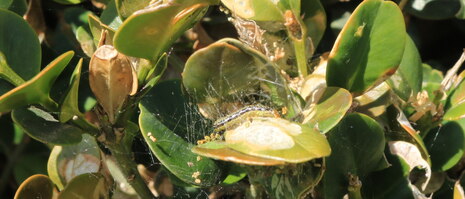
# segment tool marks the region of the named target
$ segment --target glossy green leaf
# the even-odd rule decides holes
[[[90,14],[88,18],[89,22],[90,31],[91,31],[94,41],[95,46],[98,46],[99,43],[102,35],[102,31],[104,30],[108,31],[108,34],[105,43],[106,44],[112,45],[113,43],[113,39],[115,32],[116,31],[112,28],[104,24],[98,17],[91,14]]]
[[[81,139],[82,130],[76,127],[66,124],[62,124],[49,113],[45,111],[35,107],[28,108],[19,108],[15,109],[12,113],[12,117],[16,124],[18,124],[27,134],[35,139],[44,143],[48,143],[58,145],[63,145],[79,143]]]
[[[399,97],[405,101],[409,100],[410,96],[415,96],[421,90],[422,84],[422,69],[423,69],[420,55],[412,39],[408,36],[407,36],[404,53],[400,65],[398,69],[387,81],[387,82],[393,90]]]
[[[8,92],[1,96],[0,97],[0,112],[5,112],[17,108],[32,104],[40,104],[52,110],[58,108],[55,102],[50,98],[49,93],[54,82],[67,65],[71,59],[73,57],[74,53],[70,51],[60,56],[53,61],[44,69],[32,79]]]
[[[458,14],[461,9],[461,0],[410,0],[406,5],[405,9],[411,14],[417,17],[425,19],[434,20],[439,20],[443,19],[454,18]]]
[[[61,104],[60,117],[59,115],[60,122],[64,123],[65,122],[71,119],[75,116],[80,116],[84,115],[80,112],[78,105],[78,94],[81,75],[81,71],[83,59],[80,59],[74,71],[70,81],[70,88],[63,101]]]
[[[150,1],[142,0],[116,0],[116,7],[119,15],[123,20],[126,19],[135,12],[139,10],[141,10],[148,6],[150,3]]]
[[[193,145],[187,142],[183,137],[187,136],[188,139],[191,135],[186,132],[192,132],[196,134],[201,135],[202,128],[201,119],[199,113],[190,112],[194,110],[185,109],[189,106],[182,95],[179,82],[162,82],[152,89],[142,100],[139,106],[141,113],[139,119],[140,128],[143,136],[150,149],[162,164],[172,173],[181,180],[190,184],[194,184],[202,186],[210,186],[220,181],[221,175],[221,169],[213,160],[206,158],[198,159],[198,155],[190,151]],[[190,125],[186,122],[196,120],[197,125]]]
[[[354,113],[348,115],[335,127],[327,134],[332,151],[331,155],[327,159],[327,165],[325,175],[323,179],[323,184],[324,188],[323,193],[326,198],[341,198],[347,193],[348,183],[348,173],[357,176],[362,180],[371,172],[388,167],[384,157],[385,138],[383,129],[377,122],[369,117],[362,114]]]
[[[309,127],[317,129],[321,133],[326,133],[332,128],[339,123],[346,113],[351,106],[352,102],[352,95],[346,90],[342,88],[330,87],[329,87],[315,91],[312,97],[307,101],[307,105],[302,112],[304,116],[302,123],[308,125]]]
[[[412,185],[409,180],[410,167],[404,160],[397,156],[388,153],[386,156],[388,161],[391,166],[385,169],[371,173],[366,179],[362,189],[363,195],[367,198],[387,199],[394,198],[414,198],[414,194],[420,192]]]
[[[12,11],[21,16],[25,15],[26,11],[27,13],[28,3],[27,4],[26,0],[12,0],[12,2],[8,8],[8,10]]]
[[[444,114],[443,119],[446,120],[457,120],[461,119],[465,117],[465,103],[462,103],[458,105],[451,108]]]
[[[302,10],[300,14],[304,16],[303,21],[307,29],[307,33],[309,37],[310,37],[313,44],[314,48],[316,48],[320,42],[326,29],[326,22],[327,24],[326,14],[322,4],[321,4],[320,0],[303,0],[305,1],[301,1],[302,5]]]
[[[224,5],[233,13],[238,16],[245,19],[257,21],[279,21],[284,22],[285,18],[284,17],[285,6],[289,1],[286,0],[282,1],[258,0],[247,0],[243,1],[227,0],[221,0]]]
[[[464,154],[465,146],[465,119],[453,121],[445,121],[442,126],[430,130],[424,139],[425,144],[430,154],[432,163],[432,167],[433,171],[445,171],[451,168],[458,163]]]
[[[149,60],[156,60],[162,53],[168,49],[171,44],[179,38],[185,31],[193,26],[205,13],[209,5],[200,0],[189,3],[181,4],[175,4],[165,3],[152,8],[141,10],[135,13],[125,20],[125,21],[116,33],[114,41],[115,46],[120,52],[130,56],[148,59]]]
[[[88,173],[77,176],[69,182],[69,183],[59,195],[58,199],[80,199],[84,198],[89,199],[109,199],[109,191],[105,182],[105,179],[103,175],[99,173]]]
[[[231,185],[236,183],[243,179],[247,176],[246,170],[240,165],[234,164],[229,164],[228,167],[228,173],[229,175],[223,180],[222,184],[227,185]]]
[[[20,186],[16,192],[14,199],[30,199],[35,198],[48,199],[52,199],[53,197],[53,192],[54,186],[52,182],[48,177],[44,175],[38,174],[39,175],[34,175],[30,177],[20,185]]]
[[[230,148],[249,155],[293,163],[299,163],[327,156],[331,153],[331,150],[325,136],[310,127],[291,122],[280,118],[266,118],[254,117],[240,125],[236,128],[231,130],[227,130],[224,134],[226,146]]]
[[[426,64],[424,64],[422,65],[423,69],[423,75],[422,86],[422,90],[426,90],[430,99],[434,96],[434,92],[439,89],[440,86],[443,79],[443,75],[441,71],[434,69],[430,66]]]
[[[342,87],[352,92],[360,94],[394,74],[401,61],[405,45],[406,32],[402,13],[395,3],[389,1],[375,0],[366,0],[359,5],[350,18],[339,35],[329,57],[326,76],[328,86]]]
[[[56,186],[61,190],[63,189],[65,185],[69,182],[75,177],[82,174],[87,173],[94,173],[99,171],[101,165],[100,156],[100,151],[96,141],[92,136],[84,134],[82,139],[80,143],[74,145],[62,146],[54,146],[52,151],[48,160],[47,167],[48,174]]]
[[[102,13],[100,17],[101,20],[103,24],[107,24],[106,25],[114,30],[118,30],[122,23],[123,23],[122,20],[118,14],[118,12],[116,6],[116,2],[112,0],[110,0],[105,9]]]
[[[6,63],[18,76],[27,81],[39,72],[41,61],[41,50],[39,41],[34,31],[23,18],[8,10],[0,9],[0,53],[4,55],[6,59]],[[3,80],[0,80],[0,95],[13,87]],[[0,64],[0,79],[5,73],[4,64]]]
[[[446,106],[446,112],[444,116],[444,119],[449,120],[457,120],[465,117],[465,88],[465,84],[463,80],[458,86],[456,89],[454,89],[452,93],[448,99],[448,102]]]
[[[450,96],[448,100],[450,101],[448,102],[450,107],[453,107],[462,103],[465,101],[465,81],[462,81],[453,91],[453,92]]]
[[[78,27],[75,34],[76,34],[76,38],[80,44],[81,48],[85,54],[89,57],[91,57],[94,52],[95,52],[96,48],[95,44],[94,46],[93,38],[89,30],[86,30],[83,26],[79,26],[81,27]]]

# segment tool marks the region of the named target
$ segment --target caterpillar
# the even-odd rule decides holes
[[[214,133],[209,136],[205,136],[205,139],[197,141],[198,144],[202,144],[208,142],[222,139],[220,133],[238,126],[248,119],[255,117],[280,117],[279,113],[275,110],[271,108],[259,104],[257,105],[252,105],[244,107],[236,111],[229,115],[218,119],[213,125],[214,129]]]

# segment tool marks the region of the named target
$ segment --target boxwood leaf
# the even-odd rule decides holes
[[[150,60],[157,60],[160,55],[169,48],[169,46],[181,36],[185,31],[193,26],[206,12],[209,4],[199,0],[183,4],[171,3],[165,3],[133,13],[130,17],[126,19],[117,32],[114,39],[114,45],[119,51],[129,56],[144,58]]]
[[[347,193],[348,183],[348,178],[349,174],[357,176],[362,180],[371,172],[387,167],[384,156],[385,139],[383,130],[377,122],[371,118],[365,115],[357,113],[353,113],[348,115],[335,127],[328,133],[328,140],[331,146],[332,151],[331,155],[327,158],[327,169],[323,178],[324,194],[327,198],[341,198]]]
[[[18,189],[15,194],[14,199],[28,199],[35,198],[48,199],[52,199],[53,197],[53,192],[54,186],[51,180],[46,176],[41,174],[37,174],[30,177],[23,182]]]
[[[83,59],[80,59],[71,77],[69,90],[61,104],[61,108],[60,112],[59,121],[63,123],[71,119],[75,116],[80,116],[84,115],[80,112],[78,104],[78,96],[79,86],[81,75],[81,71]]]
[[[166,168],[177,177],[183,181],[192,184],[203,186],[210,186],[218,183],[221,179],[221,169],[217,163],[211,159],[205,158],[198,159],[198,155],[190,151],[193,146],[182,137],[193,138],[202,136],[202,129],[197,125],[189,125],[188,121],[193,120],[198,124],[201,119],[199,114],[187,109],[188,104],[181,93],[179,81],[170,81],[158,84],[143,98],[139,106],[141,113],[139,117],[139,121],[141,132],[146,142],[153,153]],[[193,132],[195,135],[190,135],[186,132]]]
[[[352,95],[346,90],[342,88],[330,87],[322,88],[315,91],[312,97],[308,98],[307,105],[302,112],[303,114],[303,119],[302,123],[316,129],[321,133],[326,133],[332,128],[339,123],[339,122],[344,116],[352,104]]]
[[[100,151],[96,141],[92,136],[84,134],[82,141],[75,145],[61,146],[54,146],[48,160],[47,167],[48,174],[56,186],[61,190],[76,176],[86,173],[94,173],[99,171],[101,166],[100,155]]]
[[[35,107],[31,107],[27,108],[19,108],[15,109],[12,113],[12,117],[15,123],[19,125],[28,135],[35,139],[44,143],[48,143],[56,145],[60,145],[75,144],[80,142],[81,138],[82,130],[76,127],[66,124],[62,124],[49,113]]]
[[[465,119],[461,119],[454,121],[444,121],[442,126],[430,130],[424,139],[425,144],[428,150],[431,157],[433,171],[445,171],[451,168],[458,163],[464,154],[465,146]]]
[[[415,96],[421,90],[423,69],[420,55],[412,39],[408,36],[407,36],[404,53],[400,65],[398,69],[387,81],[387,82],[393,90],[399,97],[405,101],[409,100],[410,96]]]
[[[405,39],[406,35],[402,12],[395,3],[389,1],[375,0],[368,0],[362,2],[355,10],[339,35],[329,56],[326,79],[328,86],[342,87],[354,93],[359,94],[379,83],[394,74],[401,61],[405,45]]]
[[[307,0],[300,2],[302,3],[301,8],[301,15],[303,15],[304,16],[303,21],[307,29],[307,33],[313,43],[314,48],[316,48],[320,42],[326,29],[326,24],[327,20],[325,11],[322,4],[321,4],[320,0]]]
[[[83,198],[96,199],[109,199],[109,191],[107,186],[105,182],[105,179],[102,174],[98,173],[87,173],[78,176],[71,180],[64,190],[59,195],[58,199],[79,199]]]
[[[116,0],[116,6],[119,16],[124,20],[134,13],[135,12],[144,8],[150,4],[150,1],[144,0]]]
[[[0,112],[4,112],[9,111],[13,109],[32,104],[40,104],[51,110],[56,110],[58,105],[50,98],[49,94],[53,83],[70,61],[74,54],[71,50],[68,52],[63,54],[50,63],[50,64],[32,79],[11,90],[0,97]]]
[[[0,52],[5,56],[7,65],[21,78],[26,81],[30,79],[39,72],[41,61],[41,50],[39,41],[34,31],[22,17],[8,10],[0,9]],[[0,79],[0,95],[12,88],[12,85]],[[3,63],[0,67],[0,77],[4,74]]]
[[[284,5],[288,4],[288,0],[273,1],[267,0],[245,0],[241,1],[231,0],[222,0],[222,3],[235,14],[240,17],[246,19],[257,21],[279,21],[284,22],[283,10],[285,10]]]

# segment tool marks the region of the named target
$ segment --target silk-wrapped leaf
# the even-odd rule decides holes
[[[166,81],[158,84],[146,94],[139,105],[141,112],[139,119],[140,130],[145,141],[148,145],[150,149],[167,170],[173,174],[183,182],[199,186],[211,186],[221,181],[223,170],[215,161],[207,158],[203,158],[190,151],[193,145],[185,140],[185,136],[193,141],[200,138],[205,129],[206,124],[202,121],[200,114],[194,109],[188,108],[193,105],[188,103],[182,93],[181,86],[179,81]],[[189,132],[195,132],[195,134],[189,134]],[[193,175],[197,178],[192,177]]]

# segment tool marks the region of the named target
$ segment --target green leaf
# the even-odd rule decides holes
[[[283,4],[288,4],[288,0],[281,1],[259,0],[247,0],[243,1],[227,0],[220,0],[227,8],[231,10],[231,12],[240,17],[245,19],[257,21],[279,21],[284,22],[284,18],[283,11],[285,9]],[[300,13],[300,7],[299,10]]]
[[[49,94],[53,84],[56,79],[64,69],[75,54],[71,51],[61,55],[53,61],[44,69],[32,79],[8,92],[1,96],[0,97],[0,112],[4,112],[12,110],[21,107],[32,104],[40,104],[44,106],[50,110],[55,110],[58,108],[56,103],[51,99]]]
[[[302,11],[301,15],[303,15],[304,16],[303,21],[307,29],[307,33],[309,37],[310,37],[313,44],[313,47],[316,48],[320,42],[324,34],[326,28],[326,24],[327,20],[325,11],[323,6],[320,1],[321,0],[305,0],[301,2],[302,4]]]
[[[78,96],[79,86],[81,75],[81,71],[83,59],[80,59],[71,77],[70,84],[70,88],[63,101],[61,104],[60,117],[59,115],[60,122],[64,123],[65,122],[71,119],[75,116],[83,116],[79,109],[78,102]]]
[[[122,23],[123,23],[122,20],[118,14],[117,7],[116,9],[116,4],[114,0],[111,0],[107,5],[107,6],[100,16],[101,18],[102,23],[106,25],[114,30],[118,30]]]
[[[25,15],[26,11],[27,13],[28,6],[28,2],[27,4],[26,0],[12,0],[12,2],[8,8],[8,10],[12,11],[21,16]]]
[[[383,81],[395,72],[401,61],[405,45],[406,31],[402,13],[395,3],[389,1],[375,0],[366,0],[359,5],[350,18],[339,35],[329,57],[326,76],[328,86],[342,87],[357,94],[363,93],[366,90]]]
[[[465,146],[465,118],[460,120],[452,121],[445,121],[442,126],[430,130],[424,139],[425,144],[430,154],[432,163],[432,167],[433,171],[445,171],[451,168],[458,163],[464,154]]]
[[[144,0],[116,0],[116,6],[119,16],[124,20],[128,18],[130,16],[135,12],[139,10],[143,9],[149,5],[150,3],[150,1]]]
[[[116,31],[112,28],[103,23],[98,17],[91,14],[90,14],[88,20],[89,18],[89,24],[90,30],[92,34],[94,41],[95,46],[98,46],[99,43],[102,35],[102,31],[104,30],[108,31],[108,33],[105,44],[107,44],[112,45],[115,32]]]
[[[405,101],[409,100],[410,96],[415,96],[421,90],[422,84],[422,69],[423,69],[420,55],[412,39],[408,36],[407,36],[404,53],[400,65],[398,69],[387,81],[387,82],[393,90],[399,97]]]
[[[417,17],[425,19],[434,20],[440,20],[444,19],[453,18],[458,14],[461,9],[461,0],[411,0],[406,4],[405,9],[407,11],[411,14]]]
[[[391,166],[385,169],[371,173],[366,179],[362,189],[363,195],[367,198],[387,199],[392,198],[414,198],[415,193],[413,189],[413,185],[410,184],[409,178],[410,168],[408,164],[402,159],[398,156],[387,153],[386,157],[388,161]]]
[[[448,102],[448,106],[453,107],[462,103],[465,101],[465,81],[462,81],[453,91],[453,92],[449,97]]]
[[[61,146],[54,146],[48,160],[47,167],[48,174],[58,189],[62,190],[66,184],[72,180],[76,176],[86,173],[90,173],[99,172],[101,164],[100,158],[100,151],[96,141],[92,136],[84,134],[81,142],[75,145]]]
[[[185,31],[193,26],[204,15],[208,8],[208,4],[198,0],[189,3],[181,4],[175,4],[165,3],[152,8],[141,10],[133,14],[128,18],[124,22],[117,32],[114,41],[115,46],[120,52],[130,56],[148,59],[149,60],[157,60],[159,56],[169,48],[171,44],[179,38]]]
[[[76,34],[76,38],[80,44],[81,48],[85,54],[89,57],[91,57],[94,52],[95,52],[96,48],[95,44],[94,46],[93,38],[90,32],[90,30],[88,30],[82,26],[78,27],[75,34]]]
[[[422,86],[422,90],[426,90],[430,99],[433,98],[434,94],[435,91],[438,90],[441,85],[441,83],[443,79],[443,75],[441,71],[434,69],[430,66],[426,64],[421,65],[423,70]]]
[[[304,115],[303,122],[301,123],[306,124],[310,127],[317,129],[321,133],[326,133],[332,128],[339,123],[346,113],[351,106],[352,102],[352,95],[346,90],[342,88],[330,87],[325,88],[317,90],[313,95],[307,102],[307,106],[302,112]]]
[[[82,130],[76,127],[67,124],[63,124],[54,118],[51,114],[44,111],[38,108],[34,107],[28,108],[21,108],[15,109],[12,113],[12,117],[15,123],[19,125],[27,134],[35,139],[44,143],[48,143],[56,145],[63,145],[79,143],[81,139]]]
[[[108,199],[110,198],[108,194],[109,192],[106,185],[104,176],[99,173],[87,173],[78,176],[71,180],[64,190],[59,195],[58,199],[80,199],[84,198],[89,199]]]
[[[183,137],[185,136],[188,138],[192,136],[197,137],[201,136],[201,127],[205,125],[197,121],[201,120],[199,113],[193,112],[185,107],[189,106],[182,95],[180,88],[180,82],[174,81],[170,81],[161,83],[154,87],[142,100],[139,106],[141,113],[139,117],[139,121],[141,132],[146,142],[154,154],[165,167],[178,178],[187,183],[203,186],[210,186],[215,184],[221,180],[221,169],[213,160],[206,158],[197,159],[198,155],[190,151],[193,145],[187,142]],[[196,121],[197,125],[188,125],[187,121]],[[191,132],[195,133],[193,136],[186,133]]]
[[[23,18],[8,10],[0,9],[0,53],[4,55],[6,59],[6,64],[20,77],[24,80],[29,80],[40,71],[41,58],[41,50],[39,41],[34,31]],[[11,85],[4,81],[0,80],[0,96],[5,90],[11,89]],[[4,75],[5,71],[4,70],[5,64],[0,64],[0,78]]]
[[[324,190],[323,191],[325,198],[341,198],[347,193],[348,183],[348,175],[351,174],[360,177],[363,183],[363,179],[371,172],[387,167],[384,157],[384,153],[385,141],[384,132],[380,125],[374,120],[369,117],[362,114],[354,113],[348,115],[334,128],[327,134],[332,151],[331,155],[327,159],[327,169],[323,181]]]
[[[39,174],[30,177],[20,185],[20,186],[16,192],[14,199],[28,199],[35,198],[48,199],[52,199],[53,197],[53,192],[54,186],[52,182],[47,176]]]

